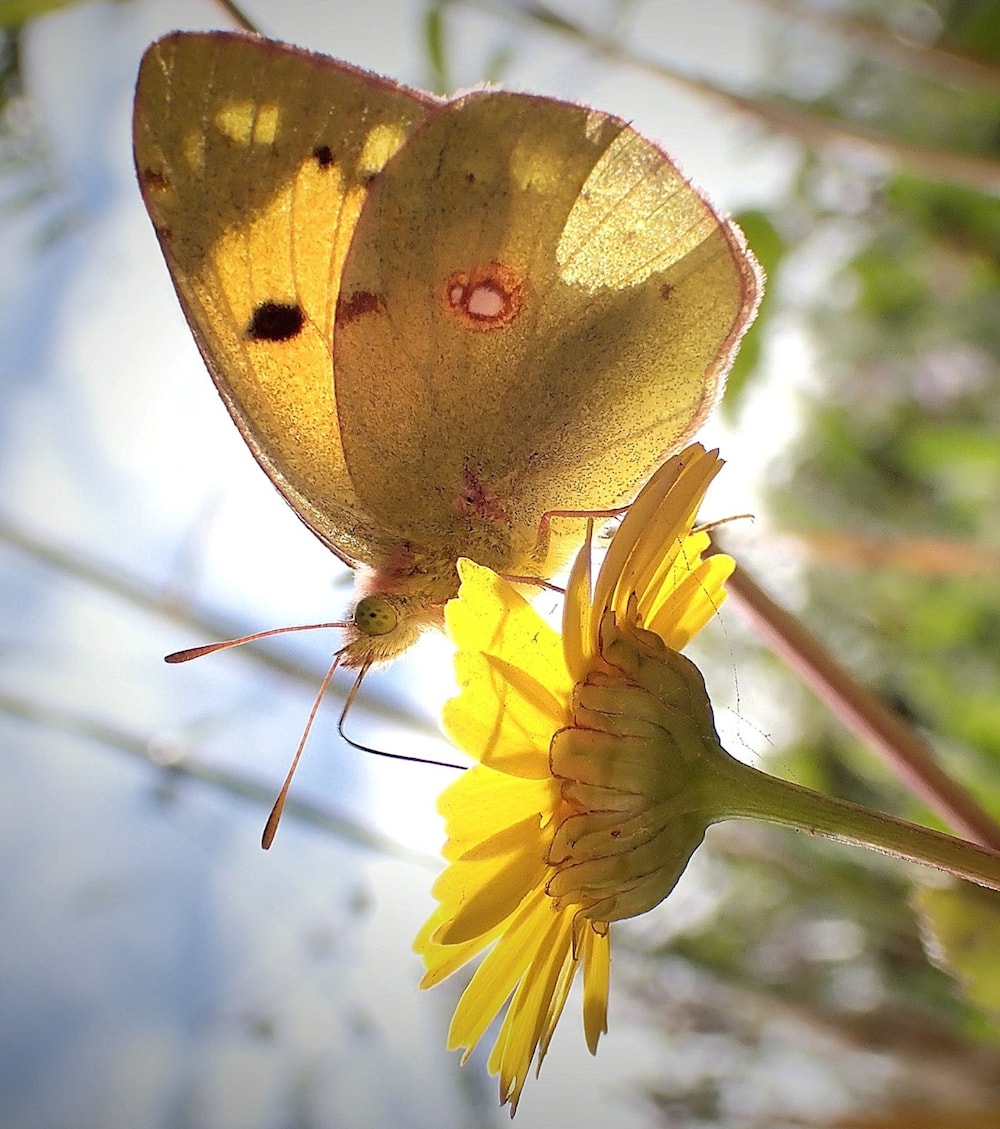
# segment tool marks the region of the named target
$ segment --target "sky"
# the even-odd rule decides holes
[[[183,667],[164,666],[163,653],[204,641],[166,617],[166,609],[210,611],[247,630],[336,617],[349,600],[350,577],[294,516],[253,462],[218,399],[183,320],[134,181],[129,136],[132,85],[142,49],[168,29],[227,26],[212,3],[137,0],[131,4],[87,3],[36,21],[24,41],[26,71],[54,189],[41,212],[71,221],[62,236],[43,243],[38,211],[0,211],[0,378],[5,406],[0,418],[1,516],[83,560],[136,579],[163,603],[152,611],[4,544],[0,561],[3,694],[37,706],[42,718],[0,720],[0,747],[9,784],[0,795],[0,903],[5,924],[0,954],[0,1101],[9,1129],[73,1124],[74,1129],[193,1125],[234,1129],[297,1124],[436,1127],[502,1124],[481,1052],[462,1071],[443,1041],[457,986],[421,995],[411,941],[431,906],[432,856],[442,836],[433,799],[451,773],[363,759],[335,739],[336,692],[308,747],[294,793],[426,856],[423,862],[381,853],[287,818],[270,853],[260,852],[261,805],[149,765],[141,755],[152,748],[165,764],[186,754],[277,790],[333,645],[328,637],[297,638],[282,649],[316,672],[313,684],[270,673],[247,655],[220,655]],[[459,11],[451,33],[456,83],[473,84],[497,46],[515,48],[505,85],[589,103],[618,114],[664,145],[724,212],[755,205],[774,192],[791,165],[788,147],[686,93],[480,13]],[[669,1052],[658,1036],[631,1025],[613,990],[611,1031],[595,1061],[587,1054],[572,1000],[540,1079],[529,1083],[516,1121],[521,1127],[652,1124],[631,1087]],[[426,78],[420,35],[421,5],[403,1],[262,3],[248,7],[268,33],[420,86]],[[753,4],[714,1],[638,5],[634,42],[695,72],[746,81],[763,65]],[[403,713],[392,729],[362,705],[349,724],[366,742],[443,755],[433,719],[447,690],[447,643],[435,638],[364,694]],[[735,471],[712,503],[720,514],[750,510],[768,459],[759,444],[714,423],[702,439],[722,443]],[[806,364],[790,339],[762,413],[779,435],[794,428],[794,412],[773,407]],[[696,877],[671,901],[675,929],[706,895]],[[74,720],[106,726],[96,739],[73,732]]]

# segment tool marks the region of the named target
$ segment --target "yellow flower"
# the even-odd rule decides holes
[[[460,560],[461,591],[446,607],[447,628],[458,647],[456,670],[461,693],[445,706],[444,725],[453,741],[479,762],[443,793],[438,804],[447,826],[446,867],[433,888],[439,904],[414,943],[428,968],[420,986],[432,987],[490,946],[458,1003],[447,1043],[469,1054],[506,1003],[506,1012],[488,1066],[500,1078],[500,1100],[514,1112],[533,1058],[539,1069],[578,970],[583,969],[583,1029],[592,1054],[607,1026],[610,959],[609,923],[651,909],[672,889],[715,814],[692,769],[706,745],[718,748],[709,702],[698,670],[678,653],[720,606],[733,561],[721,554],[702,559],[710,538],[691,530],[699,504],[723,462],[696,443],[659,469],[635,501],[611,542],[591,596],[589,543],[571,570],[560,638],[507,581],[468,560]]]

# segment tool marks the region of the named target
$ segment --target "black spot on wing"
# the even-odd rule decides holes
[[[334,162],[334,157],[331,148],[327,145],[320,145],[313,150],[312,155],[319,167],[325,169],[330,167]]]
[[[305,321],[304,313],[298,304],[266,301],[256,307],[246,332],[251,340],[281,342],[293,339],[301,332]]]

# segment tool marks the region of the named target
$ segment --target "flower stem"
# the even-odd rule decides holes
[[[774,650],[860,740],[881,756],[903,782],[954,830],[985,847],[1000,851],[1000,827],[971,794],[941,768],[928,744],[880,699],[856,680],[793,616],[768,596],[742,567],[737,569],[726,584],[731,599],[764,642]]]
[[[1000,892],[1000,852],[869,809],[847,801],[827,796],[762,772],[725,754],[725,759],[712,764],[712,806],[720,813],[718,818],[755,818],[866,847],[940,870]]]

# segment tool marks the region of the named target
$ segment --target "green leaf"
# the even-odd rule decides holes
[[[0,5],[0,27],[7,28],[16,28],[47,12],[71,6],[80,0],[4,0]]]
[[[771,306],[770,289],[765,285],[764,295],[759,311],[757,321],[743,340],[739,352],[727,378],[726,393],[721,407],[731,419],[738,413],[742,398],[758,368],[761,353],[762,325]],[[760,263],[768,279],[774,280],[786,248],[784,239],[769,217],[762,211],[752,210],[741,213],[734,218],[746,236],[747,243]]]
[[[1000,895],[968,883],[957,883],[946,887],[926,887],[915,892],[913,902],[920,918],[924,943],[930,959],[956,980],[963,996],[995,1021],[1000,1020]]]
[[[424,41],[430,75],[430,85],[437,93],[446,95],[450,93],[452,85],[446,55],[444,9],[446,0],[429,5],[423,21]]]

